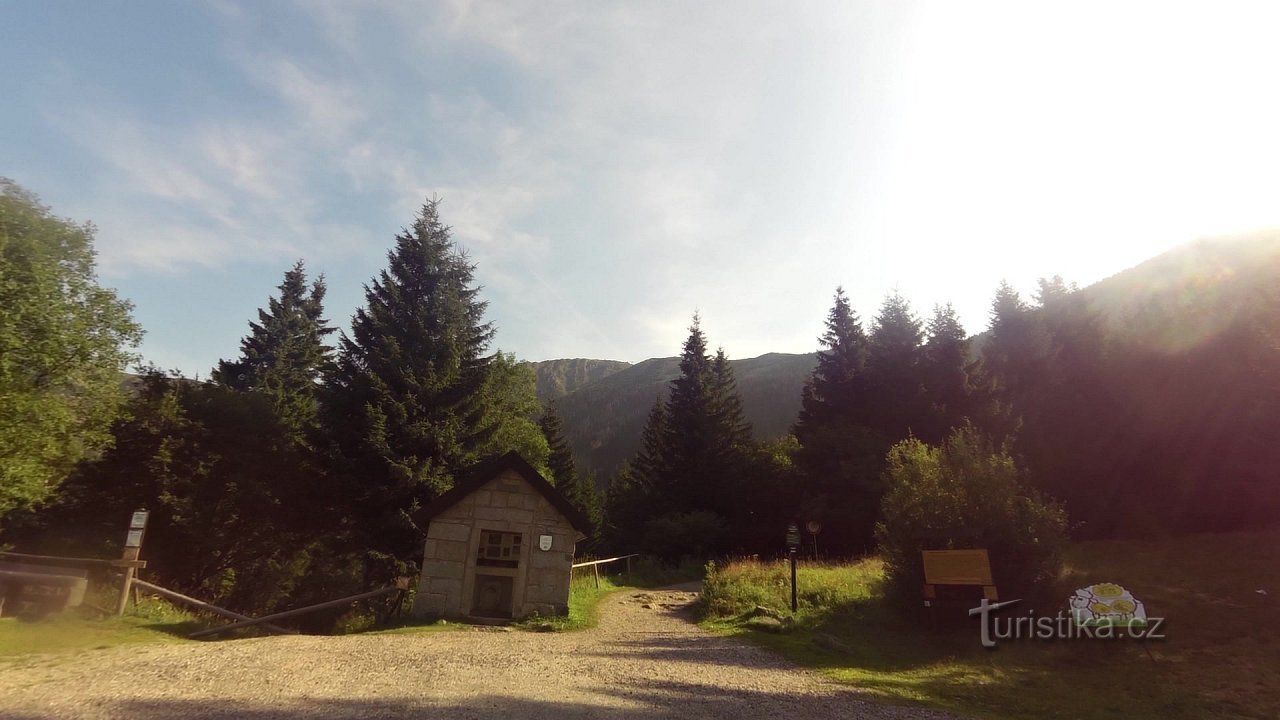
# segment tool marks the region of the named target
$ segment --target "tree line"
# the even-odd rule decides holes
[[[1069,526],[1081,537],[1223,529],[1280,520],[1280,494],[1269,474],[1279,460],[1278,306],[1273,296],[1258,302],[1263,311],[1235,319],[1221,335],[1173,354],[1145,345],[1109,324],[1060,278],[1042,280],[1031,302],[1005,284],[995,292],[988,331],[971,339],[948,304],[922,320],[903,296],[890,294],[866,326],[838,288],[792,433],[771,443],[753,438],[726,352],[711,349],[696,315],[680,355],[680,375],[650,409],[637,454],[602,488],[578,472],[554,409],[538,403],[533,371],[490,345],[495,337],[469,261],[456,245],[433,199],[399,235],[346,332],[334,330],[324,313],[324,277],[309,279],[302,261],[291,268],[230,359],[220,361],[205,382],[149,368],[124,392],[118,379],[140,334],[126,303],[93,282],[92,228],[58,219],[32,196],[9,182],[0,196],[0,387],[4,400],[0,438],[0,540],[43,551],[101,555],[120,539],[122,519],[137,506],[153,511],[146,549],[150,571],[164,583],[244,611],[261,612],[363,589],[415,571],[424,530],[412,518],[473,462],[515,449],[547,476],[595,525],[587,550],[645,551],[671,560],[734,553],[776,554],[787,522],[818,520],[826,553],[844,555],[917,546],[924,538],[887,539],[886,526],[923,532],[910,477],[966,478],[967,467],[1000,477],[975,488],[1026,488],[1040,515],[1005,518],[1005,538],[1028,538],[1027,528]],[[955,507],[939,516],[972,518],[985,504],[972,489],[962,512]]]

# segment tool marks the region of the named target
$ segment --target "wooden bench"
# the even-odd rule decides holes
[[[0,616],[24,615],[40,617],[82,604],[87,590],[87,571],[73,568],[44,566],[24,563],[0,562]]]

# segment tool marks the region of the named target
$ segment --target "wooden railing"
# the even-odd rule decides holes
[[[626,560],[626,572],[629,577],[631,570],[631,558],[638,557],[639,553],[604,559],[573,564],[570,569],[576,569],[582,567],[592,567],[596,588],[599,589],[599,565],[606,564],[622,560]]]

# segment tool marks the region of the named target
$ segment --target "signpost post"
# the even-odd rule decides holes
[[[810,520],[807,524],[806,528],[812,536],[815,562],[818,562],[818,551],[817,536],[822,527],[821,523],[816,520]]]
[[[149,514],[146,509],[139,509],[132,513],[124,548],[122,559],[126,561],[138,561],[141,546]],[[115,610],[117,615],[122,615],[127,605],[129,594],[132,588],[133,578],[136,571],[134,567],[130,566],[123,569],[123,581]]]
[[[797,523],[793,522],[788,527],[786,539],[789,550],[791,578],[791,608],[793,613],[797,612],[798,608],[797,583],[797,551],[801,541],[800,529]]]

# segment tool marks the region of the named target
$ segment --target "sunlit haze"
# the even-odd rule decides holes
[[[135,303],[147,360],[204,376],[219,358],[235,356],[239,337],[297,257],[329,281],[328,316],[344,327],[400,230],[428,195],[442,196],[441,214],[474,261],[500,348],[530,360],[578,356],[636,361],[677,354],[692,313],[700,312],[710,341],[735,357],[814,350],[835,287],[842,284],[866,321],[886,293],[898,289],[926,316],[935,303],[953,302],[971,333],[986,326],[989,299],[1002,278],[1028,292],[1041,275],[1089,284],[1197,237],[1280,226],[1280,96],[1275,91],[1280,7],[1272,3],[326,3],[20,3],[0,7],[0,172],[37,194],[60,215],[95,222],[102,280]]]

